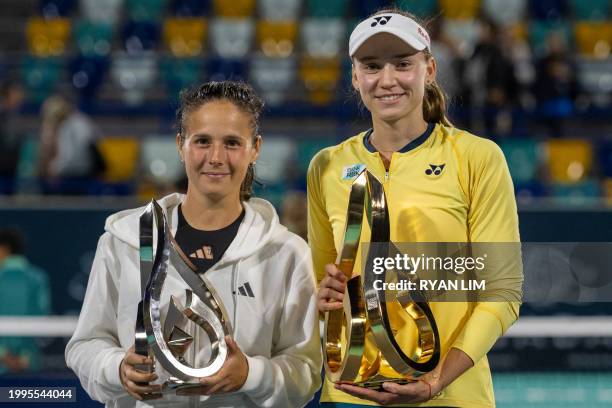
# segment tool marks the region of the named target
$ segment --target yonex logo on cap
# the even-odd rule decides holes
[[[381,25],[386,25],[387,23],[392,17],[391,15],[386,15],[384,16],[373,17],[375,21],[371,23],[371,27],[374,27],[380,24]]]

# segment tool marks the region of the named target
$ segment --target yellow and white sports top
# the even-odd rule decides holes
[[[512,182],[503,153],[495,143],[462,130],[440,124],[430,124],[426,132],[399,151],[393,153],[387,172],[379,154],[369,142],[371,131],[363,132],[337,145],[323,149],[311,161],[307,176],[308,196],[308,239],[312,252],[314,267],[319,282],[324,276],[324,265],[334,262],[342,244],[349,193],[352,182],[364,166],[383,182],[388,204],[392,242],[520,242],[517,211]],[[413,406],[495,407],[491,375],[486,355],[498,338],[517,320],[522,293],[519,289],[504,294],[504,302],[434,302],[430,304],[440,333],[442,358],[446,355],[451,347],[462,349],[476,364],[449,385],[438,398]],[[326,380],[320,401],[372,405],[376,403],[355,398],[336,389]],[[497,279],[514,283],[504,287],[522,287],[522,268],[514,266],[488,277],[487,287]],[[358,252],[356,263],[362,258]],[[360,266],[356,265],[355,271],[361,271]]]

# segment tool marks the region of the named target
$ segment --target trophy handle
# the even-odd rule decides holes
[[[374,280],[379,279],[385,280],[388,270],[384,271],[382,275],[376,276],[369,271],[373,270],[373,258],[381,257],[385,258],[389,256],[390,238],[390,229],[388,209],[386,197],[382,183],[368,171],[366,202],[372,203],[368,209],[368,219],[372,232],[371,243],[368,250],[365,272],[361,275],[364,292],[368,320],[377,345],[390,366],[397,372],[406,376],[415,378],[434,369],[440,361],[440,339],[436,323],[428,303],[422,301],[418,302],[414,301],[409,292],[403,292],[396,300],[417,326],[417,345],[412,358],[405,353],[397,342],[389,318],[387,308],[388,303],[384,292],[374,289]]]

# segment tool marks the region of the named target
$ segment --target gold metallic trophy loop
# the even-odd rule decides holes
[[[371,268],[374,257],[389,257],[390,232],[387,200],[380,180],[364,169],[355,180],[350,190],[346,228],[341,252],[336,262],[338,267],[347,277],[347,285],[342,309],[327,312],[325,320],[325,363],[327,376],[333,382],[344,382],[376,389],[383,381],[406,382],[434,369],[440,361],[440,342],[436,324],[428,304],[423,301],[415,301],[409,292],[400,293],[393,299],[386,299],[385,291],[376,290],[373,283],[377,279],[385,280],[388,270],[381,275],[374,275]],[[396,339],[396,330],[389,316],[389,306],[404,317],[413,321],[416,329],[413,348],[405,351]],[[362,228],[364,210],[371,229],[371,244],[368,250],[365,272],[359,276],[351,277]],[[377,356],[374,360],[365,358],[365,348],[366,338],[372,339],[378,349]],[[389,371],[381,372],[383,367],[389,367],[396,372],[389,376]]]

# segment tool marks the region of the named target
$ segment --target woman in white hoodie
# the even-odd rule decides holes
[[[201,387],[190,391],[191,396],[159,395],[159,382],[164,380],[164,372],[156,366],[156,373],[148,374],[136,370],[135,365],[152,363],[133,352],[137,307],[141,299],[139,263],[139,218],[144,208],[122,211],[108,218],[98,246],[77,328],[66,349],[66,360],[92,398],[114,407],[181,405],[213,407],[303,407],[312,397],[320,385],[321,358],[314,284],[309,249],[305,242],[282,226],[272,205],[264,200],[250,197],[255,163],[261,144],[257,123],[263,104],[249,85],[233,82],[211,82],[181,93],[181,107],[177,112],[177,143],[180,159],[185,163],[188,185],[187,195],[170,194],[159,201],[180,247],[194,263],[203,279],[215,289],[228,314],[233,333],[227,337],[228,357],[219,373],[201,380]],[[171,266],[163,289],[169,293],[182,298],[187,286]],[[205,347],[204,338],[199,338],[192,347]]]

